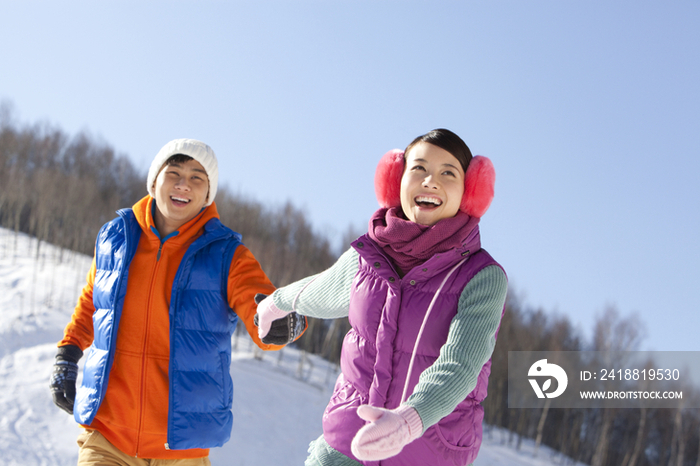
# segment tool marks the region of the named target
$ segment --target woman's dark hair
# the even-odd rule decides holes
[[[414,139],[405,149],[404,154],[407,154],[412,147],[421,142],[429,143],[445,150],[454,156],[460,163],[465,173],[472,158],[472,153],[464,141],[457,135],[451,131],[446,129],[435,129]]]

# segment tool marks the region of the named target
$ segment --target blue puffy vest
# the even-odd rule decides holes
[[[170,334],[168,448],[173,449],[208,448],[220,446],[230,439],[233,417],[231,410],[233,395],[233,383],[230,376],[231,340],[238,318],[228,304],[226,291],[230,264],[237,246],[241,244],[241,236],[223,225],[218,219],[211,219],[205,224],[203,234],[193,242],[184,255],[173,282],[170,305]],[[104,225],[97,236],[95,253],[96,271],[93,293],[95,312],[93,316],[94,340],[85,362],[83,380],[77,392],[74,410],[75,421],[85,425],[91,424],[105,395],[116,346],[116,338],[128,281],[129,266],[135,254],[142,230],[130,208],[118,211],[119,217]]]

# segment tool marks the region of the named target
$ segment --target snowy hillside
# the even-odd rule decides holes
[[[76,439],[80,429],[72,418],[54,406],[48,388],[48,382],[58,341],[70,316],[90,264],[90,258],[42,244],[37,253],[37,240],[0,229],[0,465],[51,466],[74,465],[77,459]],[[238,334],[233,340],[235,353],[231,371],[235,386],[234,403],[234,424],[231,441],[223,447],[211,450],[212,464],[216,466],[232,465],[247,466],[266,464],[285,465],[303,465],[308,443],[321,433],[321,418],[338,369],[320,358],[306,356],[290,348],[277,353],[256,352],[246,334]],[[506,445],[507,432],[493,429],[484,435],[484,444],[475,466],[544,466],[563,464],[563,459],[545,448],[540,449],[538,457],[533,457],[533,444],[525,441],[519,452]]]

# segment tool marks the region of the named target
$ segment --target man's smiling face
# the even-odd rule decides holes
[[[156,226],[162,235],[166,235],[178,229],[183,225],[194,218],[203,208],[208,198],[209,186],[208,177],[204,168],[200,163],[193,159],[185,162],[170,163],[162,168],[155,181],[156,219]]]

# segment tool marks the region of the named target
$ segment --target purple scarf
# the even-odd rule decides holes
[[[402,276],[413,268],[421,264],[436,254],[456,248],[467,242],[472,242],[479,237],[478,218],[473,218],[459,211],[454,217],[443,219],[431,226],[421,225],[406,219],[401,207],[393,207],[388,209],[384,208],[377,210],[370,220],[368,233],[371,239],[375,241],[400,270]]]

